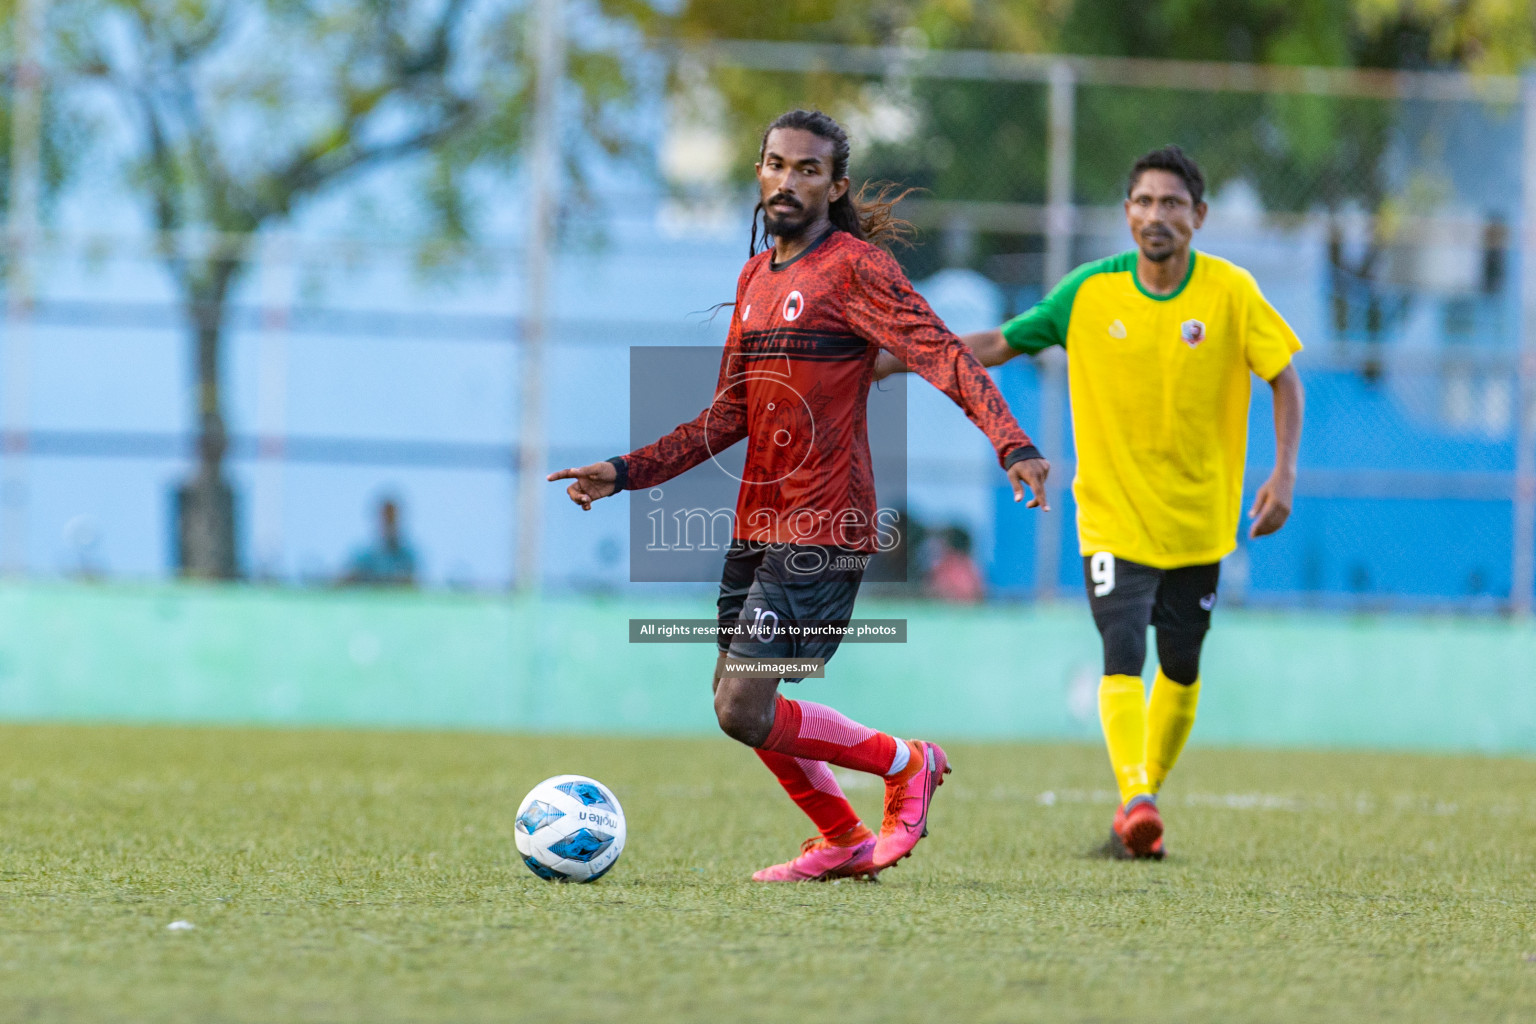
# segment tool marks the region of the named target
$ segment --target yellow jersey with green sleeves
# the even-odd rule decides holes
[[[1035,306],[1002,326],[1003,336],[1013,349],[1034,354],[1056,344],[1066,347],[1077,469],[1074,485],[1081,554],[1103,552],[1162,569],[1212,563],[1233,551],[1240,522],[1250,394],[1250,372],[1272,381],[1302,347],[1294,332],[1264,297],[1251,274],[1228,261],[1192,250],[1186,279],[1170,296],[1145,292],[1136,275],[1137,253],[1132,251],[1078,267]]]

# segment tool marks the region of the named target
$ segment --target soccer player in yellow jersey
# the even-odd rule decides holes
[[[1137,249],[1076,268],[1037,305],[997,329],[964,338],[985,367],[1059,344],[1066,348],[1077,463],[1074,492],[1087,592],[1105,655],[1099,696],[1101,722],[1120,794],[1110,845],[1117,857],[1162,859],[1164,827],[1155,798],[1191,732],[1200,691],[1199,656],[1216,598],[1220,560],[1234,550],[1241,512],[1251,372],[1268,382],[1273,392],[1277,463],[1252,504],[1250,538],[1279,531],[1291,512],[1304,402],[1302,386],[1291,361],[1301,342],[1244,269],[1190,247],[1205,217],[1204,180],[1196,163],[1174,145],[1141,156],[1131,170],[1124,210]],[[1155,627],[1159,668],[1148,700],[1142,680],[1148,624]],[[887,353],[876,372],[904,368]]]

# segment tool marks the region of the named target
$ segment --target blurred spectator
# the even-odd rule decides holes
[[[79,514],[67,521],[63,529],[63,538],[70,552],[65,564],[65,574],[80,580],[97,580],[105,576],[105,567],[100,555],[101,526],[96,518],[88,514]]]
[[[347,571],[340,581],[344,585],[400,586],[414,586],[416,573],[416,557],[414,551],[401,535],[399,524],[399,510],[395,499],[387,498],[380,501],[378,508],[379,537],[372,545],[359,549],[353,554]]]
[[[935,534],[939,550],[929,572],[927,583],[929,595],[939,600],[967,603],[977,603],[983,600],[985,593],[983,580],[971,554],[972,541],[968,531],[959,526],[952,526]]]

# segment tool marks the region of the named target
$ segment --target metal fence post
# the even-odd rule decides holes
[[[1510,607],[1517,615],[1530,615],[1536,590],[1536,72],[1528,72],[1522,82],[1523,146],[1521,200],[1520,262],[1521,272],[1521,316],[1516,419],[1517,426]]]
[[[1061,59],[1051,65],[1048,75],[1048,163],[1045,254],[1042,285],[1047,292],[1071,270],[1074,217],[1075,74],[1072,64]],[[1040,443],[1043,453],[1058,466],[1065,467],[1066,369],[1064,353],[1052,348],[1036,359],[1041,388]],[[1058,502],[1056,510],[1036,517],[1035,588],[1037,599],[1048,599],[1056,593],[1060,570],[1062,505]],[[1055,493],[1061,494],[1061,478],[1052,478]]]
[[[518,457],[518,504],[514,577],[516,589],[525,593],[538,591],[541,580],[542,504],[548,488],[544,478],[549,469],[544,388],[544,350],[547,332],[550,278],[553,265],[560,170],[559,121],[560,86],[564,76],[564,47],[561,0],[538,0],[535,15],[536,84],[530,163],[531,219],[525,263],[527,308],[523,319]]]
[[[268,237],[257,268],[261,299],[256,382],[256,444],[252,509],[253,554],[251,569],[254,578],[268,580],[281,578],[284,552],[284,493],[288,395],[289,343],[295,280],[299,272],[293,257],[294,237],[282,232]]]

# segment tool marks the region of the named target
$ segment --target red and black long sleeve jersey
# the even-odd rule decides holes
[[[878,351],[885,348],[949,396],[990,439],[1003,466],[1038,455],[987,372],[912,287],[896,261],[885,251],[836,229],[789,262],[775,266],[770,249],[749,259],[741,273],[714,401],[703,412],[656,441],[615,460],[622,488],[643,489],[661,484],[745,439],[748,444],[734,527],[736,538],[763,542],[837,545],[862,550],[875,550],[875,495],[866,419],[867,396]]]

